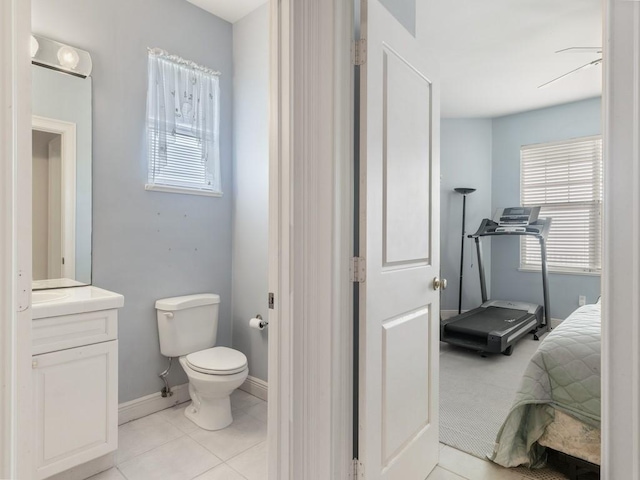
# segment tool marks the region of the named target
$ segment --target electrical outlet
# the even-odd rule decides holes
[[[579,296],[578,305],[580,306],[584,306],[586,303],[586,296],[582,295]]]

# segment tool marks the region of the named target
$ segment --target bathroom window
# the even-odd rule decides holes
[[[149,190],[216,196],[222,196],[220,176],[219,141],[219,73],[158,49],[150,49],[148,60],[147,124],[148,156],[148,182],[145,188]]]

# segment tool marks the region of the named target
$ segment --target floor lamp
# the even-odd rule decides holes
[[[474,188],[464,188],[460,187],[454,189],[456,192],[463,195],[462,222],[461,250],[460,259],[459,293],[458,310],[458,314],[461,314],[462,298],[463,275],[464,259],[465,229],[466,205],[466,199],[467,195],[472,193],[477,190]]]

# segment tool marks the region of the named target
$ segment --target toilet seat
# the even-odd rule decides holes
[[[247,368],[247,359],[244,354],[236,350],[225,347],[214,347],[186,355],[186,361],[190,368],[200,373],[212,375],[232,375],[241,372]]]

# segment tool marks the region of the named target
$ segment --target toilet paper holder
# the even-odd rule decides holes
[[[259,314],[257,314],[255,318],[259,320],[260,320],[260,328],[263,328],[269,325],[269,323],[267,320],[263,320],[262,316]]]

